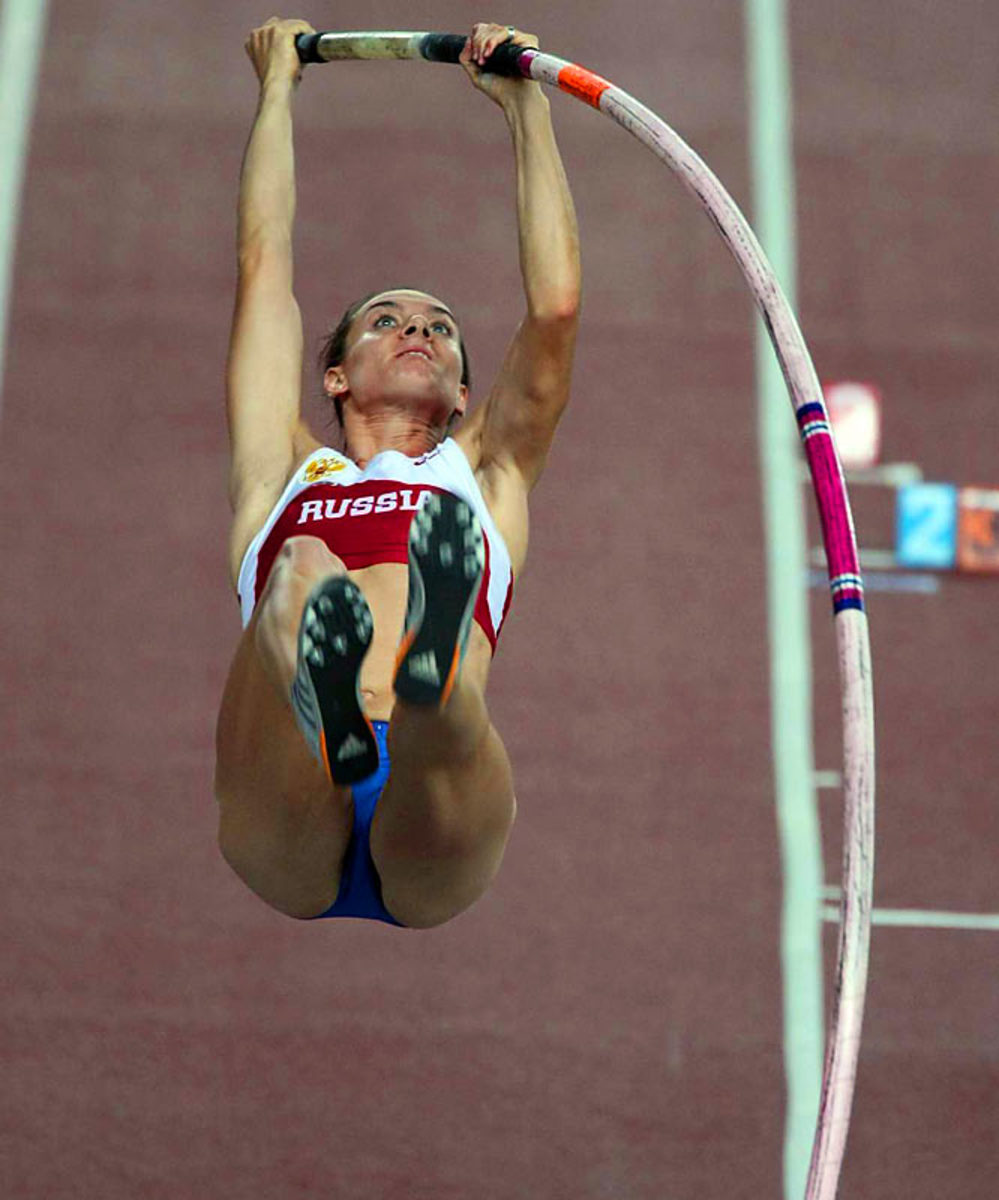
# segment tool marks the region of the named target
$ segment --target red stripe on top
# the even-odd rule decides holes
[[[383,480],[373,480],[350,485],[314,484],[296,495],[281,513],[259,550],[254,588],[254,603],[259,601],[280,548],[288,538],[296,536],[317,536],[341,559],[350,571],[385,562],[408,563],[408,537],[410,524],[424,497],[432,493],[447,494],[446,489],[428,485],[414,486]],[[498,635],[493,625],[488,603],[490,568],[488,539],[484,539],[487,563],[474,610],[474,619],[482,628],[495,652]]]

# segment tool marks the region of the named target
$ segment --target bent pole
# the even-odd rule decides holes
[[[869,633],[852,514],[818,379],[797,321],[750,226],[710,168],[664,121],[626,92],[586,68],[537,50],[507,44],[500,46],[482,69],[527,78],[555,87],[600,110],[638,139],[677,175],[705,211],[735,259],[761,313],[786,383],[812,479],[825,547],[838,652],[843,727],[844,841],[841,909],[835,996],[829,1028],[821,1097],[804,1200],[834,1200],[844,1156],[858,1062],[868,969],[874,862],[874,720]],[[296,42],[302,62],[401,59],[456,63],[467,38],[452,33],[365,31],[299,35]]]

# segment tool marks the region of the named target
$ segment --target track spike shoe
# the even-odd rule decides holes
[[[291,690],[291,702],[296,721],[318,761],[325,767],[334,784],[351,785],[373,774],[379,764],[378,747],[373,728],[362,708],[359,687],[360,668],[373,636],[373,620],[362,591],[343,575],[326,578],[314,587],[305,604],[299,629],[296,674]]]
[[[444,706],[453,689],[466,650],[476,601],[485,569],[485,547],[480,522],[470,506],[452,494],[431,494],[412,519],[409,535],[409,586],[406,617],[398,653],[394,689],[399,697],[410,704]]]

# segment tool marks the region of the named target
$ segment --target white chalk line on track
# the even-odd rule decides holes
[[[876,926],[910,928],[985,931],[999,931],[999,914],[964,913],[913,909],[876,909],[872,909],[872,924]],[[838,923],[840,916],[839,907],[823,906],[821,913],[823,921],[829,923]]]
[[[872,913],[872,924],[887,927],[904,927],[908,928],[999,931],[999,914],[974,913],[910,908],[873,908]],[[822,900],[829,902],[821,908],[821,919],[827,923],[838,923],[841,914],[838,905],[841,898],[841,890],[838,885],[830,884],[822,888]],[[817,772],[817,780],[820,774],[831,777],[826,786],[839,787],[841,782],[837,772]]]
[[[10,296],[19,224],[26,155],[37,87],[37,78],[47,17],[47,0],[4,0],[0,12],[0,417],[2,413],[3,386]]]

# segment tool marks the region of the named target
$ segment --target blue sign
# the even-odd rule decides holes
[[[906,567],[948,569],[956,564],[958,489],[952,484],[916,483],[898,488],[896,505],[896,556],[898,565]]]

